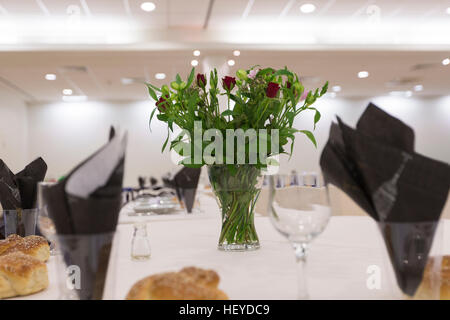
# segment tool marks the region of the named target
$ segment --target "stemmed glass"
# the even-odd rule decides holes
[[[56,243],[57,239],[56,233],[56,229],[53,220],[49,216],[47,208],[47,205],[43,199],[42,195],[44,190],[45,189],[55,184],[51,182],[39,182],[38,185],[38,199],[39,215],[37,220],[39,229],[42,234],[50,243],[50,254],[53,256],[58,254],[58,251]]]
[[[327,187],[319,184],[309,185],[291,185],[288,181],[295,181],[294,177],[287,176],[286,184],[277,183],[278,176],[269,176],[269,191],[268,214],[272,223],[277,230],[289,240],[294,250],[298,268],[298,299],[309,299],[306,278],[307,254],[310,243],[315,238],[325,229],[331,215],[331,211],[329,200]]]

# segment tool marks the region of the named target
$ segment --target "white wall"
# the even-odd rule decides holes
[[[128,146],[126,158],[126,170],[125,185],[136,185],[138,175],[148,176],[153,175],[158,176],[176,167],[171,163],[167,153],[161,155],[161,147],[164,141],[166,132],[162,124],[155,121],[152,126],[153,132],[149,131],[148,123],[153,104],[150,100],[143,102],[127,102],[119,103],[105,102],[57,103],[33,105],[29,106],[29,149],[30,157],[42,156],[49,165],[47,179],[56,178],[66,174],[76,165],[107,142],[110,124],[128,130]]]
[[[299,171],[317,171],[320,154],[327,141],[331,122],[337,115],[347,124],[353,127],[365,109],[369,102],[373,102],[382,109],[401,120],[413,128],[415,133],[415,150],[419,153],[435,159],[450,163],[450,96],[434,98],[419,99],[385,96],[366,99],[320,99],[314,106],[321,111],[322,117],[316,128],[315,134],[318,146],[317,150],[306,138],[299,135],[296,138],[294,155],[289,162],[287,157],[282,157],[281,161],[282,171],[286,173],[295,168]],[[295,128],[312,130],[312,126],[314,113],[311,111],[308,115],[305,111],[295,122]]]
[[[165,125],[154,120],[152,127],[153,133],[148,130],[149,115],[155,104],[150,100],[141,102],[126,102],[118,103],[106,102],[58,103],[31,105],[28,111],[28,130],[29,160],[42,155],[49,165],[48,178],[57,178],[64,174],[107,141],[109,124],[118,125],[129,132],[129,142],[127,154],[125,185],[136,185],[138,175],[159,176],[176,167],[167,152],[161,155],[161,147],[165,138],[166,130]],[[371,100],[388,112],[399,118],[414,128],[416,135],[416,150],[426,155],[450,163],[450,97],[427,99],[410,99],[391,97],[378,97]],[[297,136],[294,155],[288,163],[286,156],[281,159],[281,172],[288,172],[293,169],[312,171],[318,170],[318,160],[322,149],[327,140],[330,123],[336,113],[348,124],[354,126],[370,99],[324,99],[315,105],[323,114],[315,132],[318,144],[317,150],[302,134]],[[295,122],[298,129],[312,129],[312,121],[313,113],[305,114]]]
[[[21,171],[26,164],[26,160],[28,159],[27,150],[27,107],[22,98],[17,93],[6,87],[0,84],[0,157],[8,166],[13,172]]]

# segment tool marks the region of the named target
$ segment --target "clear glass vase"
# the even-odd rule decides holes
[[[258,249],[260,246],[259,241],[254,224],[254,208],[259,195],[262,182],[260,169],[252,165],[233,165],[232,169],[224,165],[214,165],[208,167],[208,173],[210,182],[220,208],[222,216],[222,224],[221,233],[219,238],[218,249],[225,251],[249,251]]]

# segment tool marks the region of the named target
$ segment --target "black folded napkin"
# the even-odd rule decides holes
[[[333,123],[330,130],[330,136],[321,156],[320,163],[326,183],[334,184],[346,193],[377,222],[384,239],[396,276],[399,286],[405,294],[413,296],[421,281],[438,222],[449,192],[450,182],[450,168],[448,164],[425,157],[414,152],[414,132],[410,127],[380,109],[373,104],[369,105],[357,123],[356,130],[346,125],[338,117],[338,123]]]
[[[124,168],[126,141],[126,135],[122,136],[117,135],[111,129],[110,141],[103,147],[75,168],[64,178],[56,184],[42,190],[42,197],[46,205],[50,216],[54,221],[60,246],[67,264],[74,264],[79,266],[81,270],[82,284],[81,288],[77,293],[81,299],[101,299],[113,236],[118,222],[118,218],[121,207],[121,197]]]
[[[3,210],[30,209],[35,208],[36,204],[37,190],[37,183],[43,181],[47,170],[47,166],[45,162],[42,158],[38,158],[29,164],[20,172],[14,175],[5,163],[0,158],[0,200]]]
[[[164,185],[167,187],[175,189],[177,194],[178,199],[184,204],[188,213],[191,213],[195,201],[195,197],[201,171],[201,168],[193,168],[183,167],[174,175],[168,175],[162,178]]]
[[[16,174],[13,174],[4,161],[0,159],[0,203],[3,210],[18,210],[20,213],[20,209],[32,209],[36,207],[37,187],[38,182],[43,181],[47,170],[47,166],[45,162],[42,158],[38,158],[26,166],[23,170]],[[0,239],[5,238],[5,229],[4,220],[6,216],[0,221]],[[27,221],[16,221],[20,224],[24,223],[27,224]],[[21,215],[20,220],[27,219],[27,218]],[[18,229],[23,229],[19,224]],[[25,236],[25,234],[20,235]]]

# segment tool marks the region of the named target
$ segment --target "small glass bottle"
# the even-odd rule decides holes
[[[147,227],[146,223],[134,223],[134,229],[132,242],[131,255],[132,260],[139,261],[144,261],[149,259],[151,254],[150,245],[149,240],[147,234]]]

